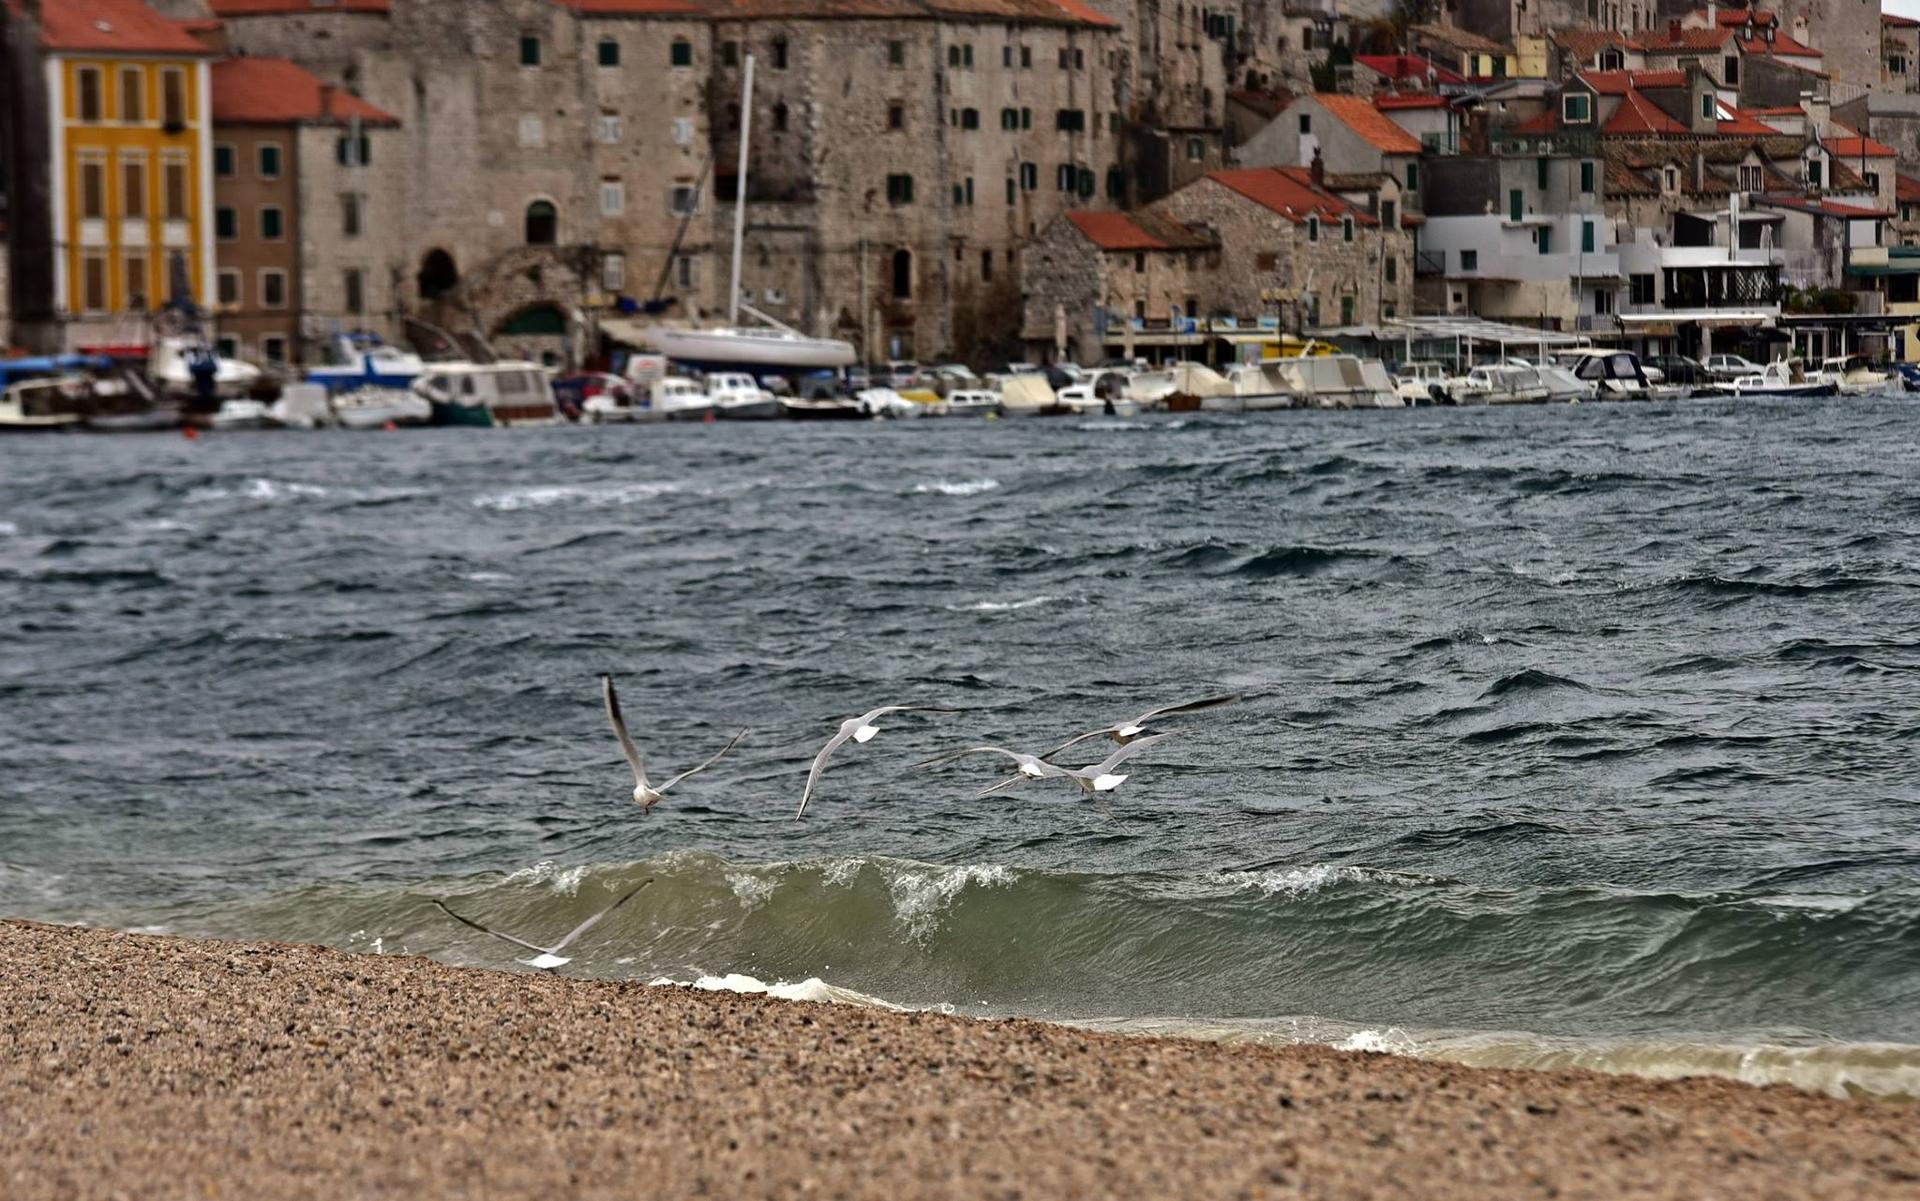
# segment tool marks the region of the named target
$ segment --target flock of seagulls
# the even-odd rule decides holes
[[[1013,761],[1015,774],[978,792],[977,797],[994,794],[1022,783],[1053,780],[1072,780],[1088,797],[1118,789],[1130,776],[1117,770],[1127,759],[1173,735],[1151,730],[1154,721],[1226,706],[1243,699],[1237,693],[1159,707],[1112,725],[1080,734],[1040,756],[993,745],[977,745],[949,752],[913,765],[925,768],[989,753]],[[601,676],[604,709],[616,739],[634,777],[633,799],[647,814],[675,786],[714,765],[744,739],[749,731],[743,730],[707,760],[655,786],[649,781],[643,759],[626,725],[611,676]],[[900,713],[954,715],[960,710],[912,705],[887,705],[843,721],[813,759],[794,818],[803,817],[832,755],[849,742],[862,746],[880,734],[879,720]],[[520,963],[541,970],[553,970],[571,961],[558,953],[653,882],[649,878],[574,928],[554,945],[542,946],[460,915],[435,898],[431,903],[456,921],[491,936],[535,953]],[[1104,737],[1118,746],[1098,763],[1072,769],[1052,762],[1055,757],[1084,742]]]

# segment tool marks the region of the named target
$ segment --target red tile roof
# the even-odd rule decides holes
[[[1903,202],[1913,202],[1920,201],[1920,178],[1896,173],[1896,198]]]
[[[1718,133],[1724,136],[1778,136],[1781,131],[1758,120],[1751,112],[1729,107],[1730,117],[1718,120]]]
[[[1431,93],[1378,93],[1373,98],[1374,107],[1384,111],[1415,109],[1444,109],[1450,106],[1445,98]]]
[[[1076,210],[1067,212],[1065,216],[1087,239],[1103,250],[1112,251],[1132,251],[1173,249],[1172,245],[1141,227],[1130,214],[1118,212],[1101,212]]]
[[[1629,39],[1623,32],[1606,30],[1567,29],[1556,31],[1553,35],[1554,41],[1583,61],[1592,58],[1604,49],[1629,45]]]
[[[1831,154],[1847,159],[1895,157],[1896,153],[1893,148],[1870,137],[1847,136],[1824,138],[1821,143]]]
[[[1206,178],[1232,190],[1298,224],[1304,223],[1309,213],[1318,213],[1324,218],[1336,218],[1351,214],[1359,225],[1378,225],[1376,219],[1357,209],[1342,198],[1314,184],[1310,167],[1273,167],[1210,172]]]
[[[1771,11],[1755,8],[1719,6],[1716,10],[1716,23],[1720,26],[1741,26],[1746,24],[1750,14],[1757,27],[1763,27],[1769,24],[1778,25],[1778,18]],[[1697,9],[1690,15],[1692,20],[1706,22],[1708,18],[1708,9]]]
[[[1385,153],[1419,154],[1422,148],[1419,140],[1384,115],[1365,98],[1331,93],[1315,93],[1312,98],[1327,111],[1376,149]]]
[[[1883,26],[1898,28],[1920,28],[1920,21],[1895,14],[1883,12],[1881,18]]]
[[[1753,115],[1762,117],[1773,116],[1805,116],[1805,110],[1798,104],[1753,108],[1744,110]]]
[[[212,113],[215,124],[288,124],[358,119],[370,124],[398,124],[397,118],[341,89],[333,89],[330,106],[324,108],[323,81],[289,60],[266,58],[238,58],[216,63],[211,70]]]
[[[391,13],[391,0],[208,0],[208,5],[214,15],[222,18],[297,14],[313,12]]]
[[[1559,127],[1559,113],[1557,109],[1549,108],[1534,117],[1510,127],[1509,133],[1522,135],[1554,133]]]
[[[1687,73],[1680,70],[1638,71],[1615,71],[1589,71],[1580,73],[1579,78],[1600,94],[1620,96],[1636,88],[1671,88],[1686,87]]]
[[[42,6],[40,18],[40,45],[48,51],[61,52],[146,54],[208,56],[211,51],[178,24],[155,11],[141,0],[53,0]],[[25,19],[24,7],[19,0],[6,0],[7,7],[16,19]]]
[[[1401,81],[1411,79],[1426,80],[1430,78],[1437,84],[1464,84],[1464,78],[1456,72],[1420,56],[1398,54],[1394,55],[1359,55],[1353,60],[1392,80]]]
[[[1618,136],[1685,134],[1692,132],[1689,127],[1681,123],[1660,109],[1636,90],[1628,89],[1613,115],[1602,128],[1602,134]]]
[[[1823,52],[1800,42],[1785,33],[1776,32],[1774,39],[1770,43],[1762,38],[1740,39],[1739,44],[1744,53],[1764,55],[1768,54],[1801,57],[1822,58]]]
[[[1649,29],[1636,35],[1628,42],[1632,48],[1648,53],[1707,53],[1721,48],[1734,38],[1734,31],[1727,29],[1698,29],[1684,28],[1679,30],[1663,29]]]

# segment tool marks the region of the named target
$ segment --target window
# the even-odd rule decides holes
[[[599,66],[607,68],[619,67],[620,63],[620,43],[612,37],[604,37],[597,43],[597,61]]]
[[[148,216],[147,172],[145,159],[136,155],[122,157],[122,183],[121,210],[123,217],[132,220],[143,220]]]
[[[1614,292],[1601,290],[1593,293],[1593,310],[1596,315],[1603,315],[1610,314],[1614,307]]]
[[[991,250],[983,250],[981,254],[980,275],[983,282],[991,282],[993,275],[993,259]]]
[[[980,118],[978,110],[973,108],[963,108],[960,112],[960,127],[963,131],[978,130],[980,126]]]
[[[1302,113],[1297,117],[1298,135],[1305,136],[1311,135],[1312,131],[1312,119],[1310,114]]]
[[[1739,169],[1739,186],[1742,191],[1759,191],[1764,187],[1762,166],[1755,164],[1742,164]]]
[[[1083,199],[1089,199],[1094,195],[1096,187],[1095,175],[1090,168],[1082,167],[1078,169],[1078,195]]]
[[[1397,211],[1396,202],[1392,200],[1381,200],[1380,205],[1380,223],[1383,230],[1391,230],[1397,227]]]
[[[1596,173],[1596,166],[1594,162],[1584,160],[1580,165],[1580,191],[1584,194],[1591,194],[1595,191]]]
[[[948,48],[948,66],[951,68],[959,68],[961,64],[961,59],[960,46],[957,44],[949,44]]]
[[[1196,137],[1187,139],[1186,148],[1187,161],[1197,163],[1205,161],[1206,145],[1204,139]]]
[[[737,67],[739,62],[739,43],[735,41],[725,41],[721,47],[721,62],[724,67],[731,68]]]
[[[693,66],[693,47],[689,40],[682,38],[676,38],[670,45],[670,65],[676,68],[686,68]]]
[[[1907,65],[1905,56],[1896,54],[1888,57],[1888,72],[1895,75],[1905,75],[1907,71]]]
[[[1466,249],[1459,252],[1460,268],[1461,272],[1472,272],[1477,271],[1477,250]]]
[[[1740,62],[1738,54],[1726,55],[1723,62],[1724,68],[1724,83],[1730,87],[1737,85],[1739,81],[1739,72]]]
[[[1126,179],[1124,170],[1116,166],[1108,169],[1106,177],[1106,194],[1109,199],[1124,200],[1126,193]]]
[[[681,117],[673,119],[672,128],[672,137],[676,144],[685,146],[693,143],[695,135],[695,125],[692,118]]]
[[[1001,114],[1001,128],[1006,131],[1017,130],[1018,126],[1018,111],[1013,108],[1003,108]]]
[[[284,214],[279,206],[268,205],[260,208],[258,212],[260,239],[268,241],[276,241],[284,238]]]
[[[285,365],[288,359],[287,349],[288,341],[285,336],[271,335],[263,338],[261,343],[263,359],[270,365]]]
[[[771,111],[773,132],[785,132],[788,128],[789,109],[782,101],[776,104]]]
[[[775,69],[785,70],[788,66],[788,41],[784,38],[776,38],[771,45],[771,52],[772,64]]]
[[[356,140],[349,136],[343,136],[336,141],[336,161],[342,166],[367,166],[370,162],[370,138],[364,135]],[[533,133],[535,140],[531,145],[538,145],[541,139],[539,118],[531,118],[534,124]],[[526,137],[527,131],[526,119],[522,120],[522,138]]]
[[[83,311],[89,313],[105,313],[108,307],[108,292],[107,261],[103,253],[88,253],[83,260],[81,306]]]
[[[1584,93],[1575,93],[1562,95],[1562,120],[1570,124],[1587,124],[1591,119],[1591,97]]]
[[[903,248],[896,251],[892,257],[892,292],[895,299],[910,299],[912,295],[913,271],[913,257],[910,250]]]
[[[1601,70],[1619,70],[1624,68],[1624,54],[1620,50],[1614,49],[1603,50],[1599,57]]]
[[[1307,239],[1308,243],[1317,243],[1319,239],[1320,225],[1318,215],[1309,215],[1306,222]]]
[[[141,311],[149,307],[148,258],[144,252],[128,252],[124,262],[125,308],[129,311]]]
[[[1551,254],[1551,226],[1543,226],[1537,231],[1538,253],[1542,255]]]
[[[1544,192],[1550,187],[1550,166],[1551,160],[1545,157],[1541,157],[1536,160],[1536,178],[1537,188]]]
[[[597,132],[600,143],[606,145],[614,145],[619,143],[623,136],[623,122],[620,116],[613,114],[602,114],[597,120]],[[679,118],[674,121],[674,136],[676,143],[685,145],[691,138],[691,119]],[[681,122],[685,122],[689,132],[687,139],[683,140],[680,135]]]
[[[1867,171],[1862,174],[1867,190],[1877,192],[1879,189],[1879,176],[1877,172]]]
[[[1713,121],[1716,116],[1716,101],[1714,95],[1710,93],[1703,93],[1701,97],[1701,115],[1703,120]]]
[[[601,264],[601,283],[603,291],[610,293],[619,293],[625,286],[625,255],[619,252],[607,252],[602,255]]]
[[[1030,191],[1038,189],[1038,169],[1036,164],[1029,162],[1021,162],[1019,169],[1020,183],[1022,190]]]
[[[1340,298],[1340,325],[1349,327],[1354,321],[1355,298],[1351,295],[1345,295]]]
[[[887,59],[889,67],[902,68],[906,65],[906,54],[904,41],[892,40],[887,43]]]
[[[260,179],[273,180],[280,178],[282,165],[282,153],[280,145],[268,143],[257,146],[257,168]]]
[[[683,289],[690,289],[699,286],[699,261],[696,255],[680,255],[675,258],[674,275],[677,286]]]
[[[1083,110],[1073,109],[1057,110],[1056,117],[1056,127],[1059,132],[1080,132],[1085,130],[1085,115]]]
[[[1518,222],[1524,217],[1524,206],[1523,193],[1521,189],[1509,189],[1509,221]]]
[[[1320,323],[1320,306],[1318,294],[1308,294],[1308,323],[1317,328]]]
[[[1808,186],[1814,188],[1822,188],[1822,164],[1820,159],[1807,159],[1807,176]]]
[[[670,214],[676,216],[687,216],[699,212],[699,191],[695,186],[677,185],[670,189],[669,206]]]
[[[1406,169],[1406,190],[1410,192],[1418,192],[1420,184],[1419,167],[1418,162],[1408,162]]]
[[[124,67],[119,72],[120,85],[119,106],[120,121],[129,124],[137,124],[145,121],[145,79],[143,71],[136,67]]]
[[[82,67],[76,71],[78,119],[84,123],[100,123],[104,118],[101,73],[98,67]]]
[[[223,241],[231,241],[238,237],[236,209],[226,206],[216,208],[215,218],[216,239]]]
[[[286,273],[278,269],[267,269],[259,272],[261,305],[265,308],[274,309],[284,308],[286,304]]]
[[[1135,251],[1133,265],[1135,274],[1142,274],[1146,271],[1147,257],[1144,252]]]
[[[905,127],[905,112],[903,104],[897,101],[888,103],[887,110],[887,126],[890,131],[902,131]]]
[[[1032,57],[1031,48],[1023,45],[1020,49],[1020,66],[1024,69],[1030,69],[1032,64]]]
[[[1635,305],[1652,305],[1655,301],[1655,276],[1651,273],[1629,275],[1630,302]]]
[[[170,129],[184,129],[187,120],[186,85],[185,71],[180,68],[163,68],[161,75],[162,81],[163,123]]]
[[[1398,270],[1398,258],[1390,254],[1384,259],[1384,276],[1385,282],[1392,284],[1397,282]]]
[[[1032,116],[1030,108],[1022,107],[1020,110],[1020,129],[1029,131],[1032,127]]]
[[[1017,186],[1016,182],[1013,178],[1009,178],[1005,181],[1006,201],[1008,205],[1013,205],[1016,201]]]
[[[1678,190],[1679,182],[1678,170],[1671,165],[1663,169],[1663,185],[1665,190],[1670,192]]]
[[[520,118],[518,125],[518,137],[519,145],[524,148],[541,148],[544,144],[544,128],[542,119],[538,116],[527,115]]]
[[[241,272],[233,269],[222,269],[217,273],[216,295],[217,303],[223,306],[238,306],[241,302]]]
[[[1057,172],[1057,190],[1064,192],[1071,192],[1075,190],[1077,175],[1074,165],[1070,164],[1061,164]]]
[[[1342,229],[1343,241],[1349,243],[1354,242],[1355,224],[1352,216],[1344,216],[1342,219]]]
[[[1594,222],[1588,220],[1581,223],[1582,228],[1581,247],[1582,253],[1594,253],[1596,248],[1596,227]]]
[[[520,64],[524,67],[538,67],[541,62],[541,42],[538,36],[530,35],[524,35],[520,37],[519,49]]]
[[[1057,59],[1059,68],[1063,70],[1067,70],[1071,68],[1071,52],[1069,48],[1063,46],[1058,50]]]
[[[363,315],[365,311],[364,274],[360,268],[349,268],[344,271],[342,276],[345,312],[351,315]]]
[[[90,155],[80,160],[79,169],[80,214],[85,220],[105,220],[107,207],[106,184],[107,165],[104,159]]]
[[[183,157],[170,156],[163,166],[163,218],[169,221],[184,221],[188,219],[188,180],[187,163]]]
[[[623,180],[615,179],[603,179],[600,186],[600,211],[603,216],[619,216],[624,213],[625,201]]]
[[[524,240],[527,245],[553,245],[557,243],[557,209],[551,202],[540,200],[531,203],[524,212]]]
[[[888,174],[885,194],[889,203],[897,206],[913,203],[913,177],[909,174]]]
[[[232,178],[235,174],[236,154],[233,145],[216,144],[213,149],[213,165],[216,178]]]

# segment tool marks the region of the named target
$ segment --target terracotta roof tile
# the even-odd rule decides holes
[[[1287,100],[1281,95],[1271,91],[1248,89],[1234,89],[1227,93],[1229,99],[1246,107],[1270,117],[1278,115],[1285,107]]]
[[[1883,26],[1897,28],[1920,28],[1920,21],[1896,14],[1882,12],[1881,19]]]
[[[1309,214],[1317,212],[1324,218],[1336,218],[1351,214],[1359,225],[1378,225],[1376,219],[1357,209],[1342,198],[1313,184],[1310,167],[1277,167],[1218,171],[1210,173],[1205,177],[1238,193],[1297,224],[1304,223]]]
[[[1388,118],[1363,97],[1329,93],[1315,93],[1312,98],[1334,117],[1376,149],[1383,152],[1417,154],[1422,151],[1419,140]]]
[[[1498,53],[1507,49],[1502,44],[1463,29],[1431,23],[1410,26],[1408,33],[1417,38],[1422,38],[1463,50],[1481,53]]]
[[[1087,239],[1103,250],[1115,252],[1161,250],[1183,250],[1210,247],[1214,244],[1208,239],[1151,214],[1073,210],[1063,214]]]
[[[1374,106],[1383,111],[1390,111],[1416,109],[1444,109],[1450,106],[1444,97],[1431,93],[1377,93],[1373,98]]]
[[[1846,159],[1896,157],[1894,148],[1869,137],[1849,136],[1824,138],[1821,144],[1832,154]]]
[[[391,0],[206,0],[213,15],[224,18],[302,14],[312,12],[391,13]]]
[[[1629,136],[1679,134],[1689,134],[1691,130],[1654,105],[1636,90],[1629,89],[1613,115],[1602,128],[1602,133],[1611,136]]]
[[[370,124],[398,124],[397,118],[341,89],[334,89],[330,108],[323,112],[323,83],[319,78],[289,60],[268,58],[237,58],[215,63],[211,70],[212,115],[216,124],[285,124],[349,120],[356,117]]]
[[[1575,54],[1577,58],[1583,61],[1591,59],[1602,50],[1628,46],[1629,38],[1624,34],[1616,31],[1602,30],[1567,29],[1558,31],[1553,36],[1554,42]]]
[[[1650,29],[1637,34],[1629,43],[1632,48],[1649,53],[1692,54],[1706,53],[1717,50],[1734,39],[1733,31],[1725,29]]]
[[[1718,120],[1718,132],[1724,136],[1777,136],[1782,132],[1758,120],[1752,113],[1736,108],[1722,106],[1730,116]]]
[[[141,0],[56,0],[41,7],[40,44],[46,50],[58,52],[113,53],[208,56],[211,52],[179,24],[152,9]],[[16,19],[24,19],[24,9],[19,0],[6,0],[7,7]]]
[[[1903,202],[1920,202],[1920,178],[1896,173],[1896,186],[1895,190],[1896,198]]]
[[[713,20],[804,18],[815,19],[883,19],[904,20],[961,17],[984,21],[1117,28],[1118,23],[1079,0],[690,0]],[[576,0],[581,3],[596,3],[600,0]]]
[[[1685,87],[1687,82],[1686,72],[1678,70],[1644,71],[1589,71],[1580,73],[1579,78],[1602,95],[1620,96],[1635,88],[1672,88]]]
[[[1757,117],[1805,116],[1805,111],[1799,104],[1751,108],[1745,111]]]

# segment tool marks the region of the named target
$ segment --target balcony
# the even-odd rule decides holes
[[[1445,275],[1446,257],[1443,251],[1414,251],[1414,269],[1416,276]]]

